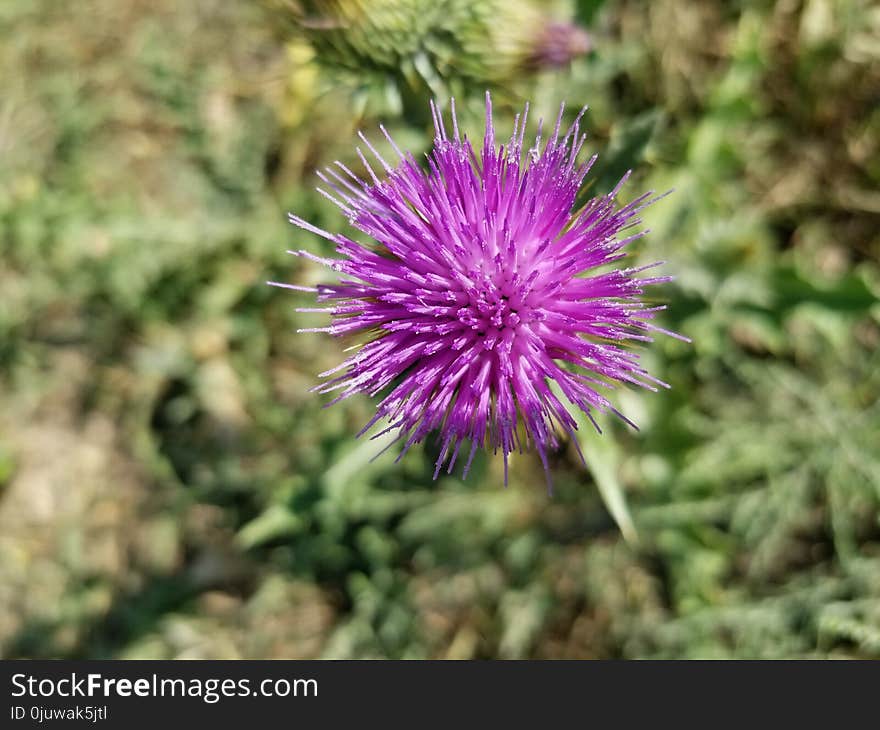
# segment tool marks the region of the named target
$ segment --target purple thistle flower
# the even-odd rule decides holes
[[[550,481],[547,452],[558,447],[558,432],[572,435],[578,425],[563,400],[585,412],[598,430],[592,411],[619,413],[599,389],[627,382],[651,389],[670,386],[649,375],[625,346],[632,341],[650,341],[652,331],[678,336],[650,323],[661,307],[647,307],[640,299],[646,286],[670,280],[668,276],[637,278],[637,273],[653,267],[607,269],[625,256],[624,248],[645,232],[630,232],[650,198],[650,192],[621,207],[614,200],[627,175],[609,194],[595,197],[578,211],[572,211],[579,190],[596,157],[579,166],[576,159],[586,136],[579,133],[580,114],[566,133],[561,136],[562,106],[552,135],[541,150],[541,130],[524,159],[523,146],[528,109],[516,117],[508,145],[496,146],[490,97],[487,92],[485,136],[480,156],[459,129],[452,102],[452,136],[448,136],[441,113],[431,104],[436,134],[426,172],[379,127],[398,157],[396,166],[389,165],[362,134],[358,135],[386,173],[381,180],[361,151],[357,152],[371,179],[365,182],[339,162],[319,175],[333,193],[318,189],[347,215],[352,225],[374,240],[366,245],[323,230],[292,214],[291,223],[334,242],[339,258],[324,259],[306,251],[290,252],[327,266],[342,275],[340,282],[312,288],[283,284],[277,286],[316,292],[318,301],[332,303],[326,308],[297,310],[332,314],[332,325],[299,331],[367,335],[364,344],[339,366],[320,375],[331,378],[313,390],[338,393],[332,404],[359,392],[383,396],[374,415],[358,437],[382,419],[390,424],[377,436],[396,429],[404,444],[399,457],[431,433],[438,432],[441,446],[434,477],[447,462],[450,473],[465,442],[471,443],[464,477],[479,447],[503,452],[506,484],[509,453],[535,447]]]

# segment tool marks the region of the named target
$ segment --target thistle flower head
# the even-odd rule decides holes
[[[571,23],[548,16],[546,4],[528,0],[320,0],[265,0],[284,9],[277,17],[296,19],[299,35],[307,38],[315,48],[317,62],[343,73],[337,80],[345,80],[345,71],[354,71],[358,88],[375,84],[387,95],[393,88],[399,95],[407,90],[432,91],[489,82],[507,87],[524,73],[563,66],[589,51],[589,38],[584,30]]]
[[[477,449],[503,452],[506,479],[509,453],[535,447],[549,476],[547,452],[558,447],[559,434],[572,435],[578,424],[569,409],[618,413],[601,391],[617,383],[631,383],[651,389],[667,385],[648,374],[627,346],[662,331],[651,322],[660,307],[648,307],[640,300],[645,287],[670,277],[639,277],[646,268],[610,267],[625,256],[625,247],[644,233],[631,231],[649,200],[648,193],[621,207],[615,200],[620,185],[573,212],[576,197],[595,157],[580,165],[577,160],[584,138],[579,129],[581,114],[564,134],[561,109],[553,131],[542,145],[540,126],[534,146],[523,154],[528,108],[516,118],[509,142],[496,146],[491,103],[487,93],[485,135],[479,153],[460,131],[452,103],[451,131],[447,131],[442,114],[431,104],[436,136],[425,170],[381,128],[398,160],[392,165],[361,135],[383,177],[359,150],[369,180],[361,179],[340,162],[319,175],[329,189],[321,191],[344,211],[353,226],[373,239],[368,245],[318,228],[292,214],[292,223],[335,243],[338,258],[324,259],[306,251],[294,252],[339,272],[341,280],[314,289],[325,310],[334,317],[330,325],[307,330],[339,335],[360,334],[364,340],[353,355],[323,376],[329,379],[315,390],[337,394],[334,402],[362,392],[379,398],[375,414],[361,434],[381,420],[403,440],[402,453],[435,432],[441,445],[434,478],[445,464],[451,472],[466,443],[465,476]]]

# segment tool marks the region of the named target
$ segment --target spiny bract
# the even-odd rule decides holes
[[[301,331],[367,335],[367,341],[341,365],[321,375],[330,379],[315,389],[323,393],[340,391],[334,402],[360,392],[384,396],[362,433],[384,418],[404,443],[401,454],[436,431],[441,443],[434,478],[446,462],[451,472],[463,443],[471,442],[465,477],[478,447],[503,452],[506,480],[509,453],[534,445],[549,476],[547,452],[558,447],[558,432],[574,433],[576,422],[563,401],[585,411],[617,412],[599,390],[622,381],[652,389],[665,384],[648,374],[625,346],[661,330],[650,322],[660,308],[642,303],[643,288],[671,277],[638,278],[641,268],[609,268],[643,232],[630,232],[650,197],[648,193],[621,207],[614,200],[621,185],[573,212],[576,197],[595,157],[580,165],[576,161],[585,137],[579,131],[580,114],[566,133],[561,135],[562,108],[551,136],[542,149],[540,127],[534,146],[522,155],[528,108],[516,118],[508,145],[496,146],[490,97],[487,93],[485,134],[480,156],[459,129],[453,101],[451,137],[437,108],[431,105],[436,135],[426,171],[380,127],[399,160],[391,166],[361,133],[361,139],[384,170],[384,181],[358,149],[371,181],[361,179],[340,162],[319,175],[331,191],[322,190],[372,242],[365,245],[318,228],[292,214],[293,224],[334,242],[339,258],[326,259],[305,251],[291,252],[330,267],[344,277],[337,283],[311,288],[285,284],[279,286],[316,292],[319,301],[335,302],[327,308],[298,310],[333,314],[332,325]]]
[[[354,72],[360,87],[371,73],[387,81],[403,82],[404,87],[425,85],[436,93],[450,81],[463,80],[483,84],[487,81],[497,84],[509,83],[530,69],[564,66],[590,49],[590,40],[585,30],[560,18],[548,18],[546,5],[530,0],[322,0],[296,3],[298,11],[289,8],[286,14],[298,19],[298,29],[314,46],[318,60],[325,65]]]

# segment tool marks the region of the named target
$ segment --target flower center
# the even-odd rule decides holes
[[[521,324],[525,321],[527,305],[520,301],[520,297],[508,286],[500,287],[490,280],[486,279],[467,292],[468,303],[457,311],[457,315],[463,326],[473,331],[474,335],[483,341],[483,346],[487,349],[493,349],[499,341],[512,338]]]

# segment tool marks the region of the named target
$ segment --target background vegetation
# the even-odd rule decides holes
[[[5,657],[541,657],[879,657],[880,639],[880,10],[871,0],[587,0],[547,3],[448,0],[438,15],[422,0],[342,0],[259,4],[245,0],[5,0],[0,6],[0,639]],[[640,260],[666,259],[677,280],[661,293],[670,305],[665,324],[694,338],[693,347],[665,338],[647,348],[651,367],[674,388],[660,394],[619,392],[615,402],[643,428],[637,434],[605,419],[603,439],[582,431],[590,469],[580,466],[570,446],[554,456],[555,496],[548,497],[537,458],[517,457],[505,490],[498,462],[483,458],[465,484],[453,475],[431,482],[431,443],[396,464],[353,436],[371,409],[366,397],[324,410],[308,389],[341,352],[340,342],[293,331],[316,323],[298,296],[262,285],[269,278],[312,284],[322,273],[283,251],[325,244],[285,224],[288,209],[334,231],[346,222],[314,192],[315,168],[339,158],[355,165],[354,133],[385,120],[402,144],[419,153],[429,142],[425,100],[454,93],[466,127],[477,135],[485,87],[495,89],[498,125],[510,131],[513,110],[527,97],[547,117],[564,98],[572,109],[588,102],[589,149],[603,155],[591,190],[603,193],[626,167],[638,170],[623,198],[647,188],[676,191],[648,211]],[[581,34],[546,24],[549,16],[588,28],[591,51]]]

